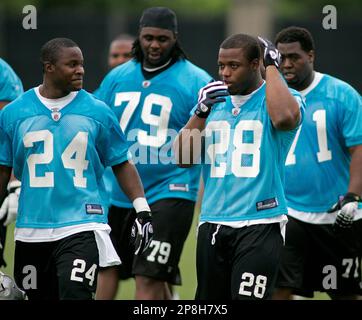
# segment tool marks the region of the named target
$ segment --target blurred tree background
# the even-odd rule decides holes
[[[137,34],[139,17],[144,9],[151,6],[168,6],[177,13],[179,24],[179,39],[191,61],[204,68],[216,78],[217,74],[216,59],[219,45],[226,36],[238,32],[263,35],[272,39],[280,28],[293,24],[308,27],[313,33],[317,46],[317,58],[316,67],[321,71],[332,74],[348,81],[358,89],[362,90],[358,69],[355,64],[362,49],[362,43],[355,40],[360,38],[362,9],[362,0],[306,0],[302,1],[290,0],[75,0],[30,0],[0,0],[0,55],[14,67],[23,80],[26,89],[38,84],[41,80],[38,58],[41,45],[51,38],[61,36],[72,38],[79,44],[85,57],[86,71],[85,85],[88,90],[94,90],[107,71],[106,58],[109,43],[117,34],[125,32]],[[324,5],[335,5],[338,15],[338,30],[324,30],[322,26],[324,16],[322,12]],[[36,30],[23,30],[22,21],[25,16],[22,12],[23,6],[32,4],[37,10],[38,23]],[[348,59],[342,63],[341,58],[348,54]]]

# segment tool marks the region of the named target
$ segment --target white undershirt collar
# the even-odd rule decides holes
[[[67,95],[63,97],[56,99],[52,99],[46,98],[41,95],[39,90],[40,86],[34,88],[34,90],[38,98],[45,107],[52,111],[56,109],[58,111],[65,107],[67,105],[75,98],[79,91],[73,91],[71,92]]]
[[[154,72],[163,68],[170,64],[170,63],[172,59],[171,57],[165,64],[158,67],[152,68],[148,68],[144,66],[142,66],[145,71],[150,72]]]
[[[316,71],[314,73],[314,78],[310,85],[306,88],[298,92],[304,97],[309,93],[318,85],[322,78],[323,78],[324,74],[320,73]]]
[[[252,92],[250,94],[246,95],[232,95],[230,96],[232,104],[237,108],[239,108],[243,105],[257,92],[262,88],[265,82],[263,79],[262,85]]]

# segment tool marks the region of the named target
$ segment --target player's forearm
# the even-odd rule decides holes
[[[137,170],[134,165],[127,161],[117,165],[113,166],[112,168],[120,186],[123,191],[127,196],[129,200],[133,202],[133,200],[140,197],[144,197],[144,191],[142,183]]]
[[[6,195],[6,193],[7,185],[10,179],[11,173],[12,168],[0,165],[0,203],[2,203]]]
[[[4,108],[9,102],[10,101],[6,101],[2,100],[1,102],[0,100],[0,110]]]
[[[199,160],[201,154],[202,144],[202,138],[206,120],[200,118],[195,115],[188,122],[185,126],[179,133],[174,142],[173,147],[174,152],[177,165],[181,167],[190,167],[194,164]]]
[[[289,130],[293,129],[298,125],[300,118],[300,112],[298,103],[289,90],[286,84],[282,79],[280,74],[276,67],[272,66],[268,66],[266,69],[266,97],[268,113],[275,128],[282,130]]]
[[[357,145],[359,146],[351,147],[350,150],[351,155],[350,172],[350,179],[349,183],[348,192],[349,192],[362,196],[362,145]]]

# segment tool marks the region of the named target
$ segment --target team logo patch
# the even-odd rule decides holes
[[[151,84],[151,82],[147,80],[143,81],[142,84],[143,88],[148,88]]]
[[[237,116],[240,112],[240,108],[233,108],[232,110],[232,114],[233,116]]]
[[[59,120],[61,117],[61,113],[60,113],[58,108],[54,108],[50,111],[52,111],[51,114],[52,119],[55,121],[59,121]]]
[[[256,203],[256,207],[257,211],[263,210],[270,209],[274,208],[278,206],[278,202],[277,198],[271,198],[269,199],[265,199],[267,200],[260,201]]]
[[[97,204],[87,204],[85,205],[86,211],[86,213],[89,214],[101,214],[99,215],[103,214],[103,209],[101,205]]]

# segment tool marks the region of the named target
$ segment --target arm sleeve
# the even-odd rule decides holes
[[[130,154],[128,151],[128,144],[124,135],[120,127],[116,117],[111,110],[107,110],[106,114],[107,122],[101,125],[101,130],[97,144],[97,148],[100,154],[102,160],[105,166],[111,166],[119,164],[128,160],[131,158]]]
[[[12,146],[10,137],[2,127],[1,124],[1,115],[0,117],[0,164],[3,165],[7,166],[12,167],[13,163],[12,154]]]
[[[361,97],[354,89],[350,87],[346,93],[346,99],[342,102],[343,110],[342,114],[343,114],[342,126],[341,130],[345,139],[346,146],[351,147],[357,145],[362,144],[362,101]]]
[[[15,74],[12,70],[8,70],[4,69],[0,73],[0,101],[12,101],[16,99],[19,95],[23,93],[23,88],[22,84],[20,80]]]

